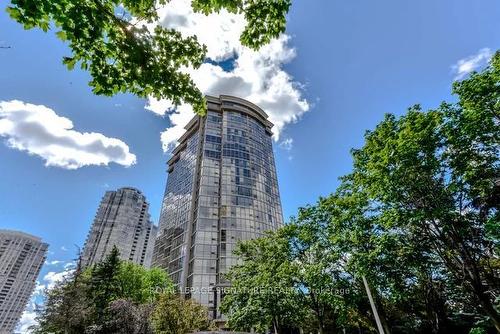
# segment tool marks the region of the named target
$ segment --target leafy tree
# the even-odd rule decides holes
[[[115,247],[103,261],[83,271],[78,270],[47,292],[45,305],[37,315],[38,325],[33,328],[34,333],[123,333],[147,333],[151,332],[150,315],[155,304],[163,294],[171,294],[173,290],[173,284],[165,272],[159,269],[148,270],[138,265],[120,260],[118,251]]]
[[[45,291],[45,303],[43,307],[37,310],[37,325],[29,329],[35,334],[54,333],[76,334],[83,333],[90,323],[91,308],[86,299],[87,288],[89,281],[89,276],[83,273],[75,272],[65,277],[51,289]]]
[[[264,331],[282,317],[291,314],[294,307],[300,306],[302,312],[285,321],[309,331],[337,332],[341,330],[348,332],[376,331],[373,314],[364,290],[362,276],[368,280],[385,333],[458,333],[499,331],[500,269],[499,261],[500,235],[500,171],[499,167],[500,143],[500,53],[496,53],[487,69],[453,85],[458,98],[458,103],[443,103],[439,108],[425,112],[417,105],[399,118],[389,114],[373,131],[366,132],[364,147],[353,151],[354,165],[351,173],[341,178],[341,184],[335,193],[319,200],[318,204],[301,209],[297,218],[284,228],[263,238],[241,244],[237,252],[242,262],[234,267],[229,274],[235,292],[224,297],[223,307],[233,328],[246,330],[253,328]],[[314,292],[349,287],[349,299],[342,299],[335,295]],[[276,287],[286,287],[297,293],[288,296],[265,293]],[[265,287],[264,293],[253,293],[250,287]]]
[[[162,293],[173,293],[175,289],[173,284],[164,270],[157,268],[146,270],[142,267],[129,262],[122,262],[118,279],[119,294],[120,298],[125,298],[139,304],[152,303],[156,301]]]
[[[265,332],[269,327],[281,333],[287,329],[300,327],[307,333],[332,333],[346,331],[358,332],[364,330],[375,330],[375,324],[369,310],[368,302],[363,287],[349,269],[349,257],[345,250],[346,244],[332,239],[333,232],[331,225],[332,213],[325,204],[301,209],[297,218],[281,229],[262,238],[245,242],[239,245],[237,253],[240,257],[241,263],[233,267],[228,275],[232,285],[224,299],[221,308],[228,316],[230,328],[247,331],[253,328],[260,332]]]
[[[469,314],[471,309],[460,309],[462,293],[455,297],[450,291],[456,291],[456,285],[450,281],[440,262],[422,242],[414,243],[400,230],[386,228],[378,215],[368,211],[366,198],[358,192],[351,192],[344,188],[345,184],[336,193],[319,201],[316,205],[301,210],[297,220],[328,221],[324,234],[328,232],[331,251],[338,254],[337,266],[341,265],[339,276],[345,279],[350,293],[346,298],[347,316],[345,328],[351,331],[361,328],[376,330],[374,319],[362,280],[364,275],[367,279],[386,333],[432,333],[459,332],[458,322],[450,319],[452,315],[451,304],[457,312],[466,310]],[[474,323],[468,318],[467,325]]]
[[[298,266],[291,261],[291,249],[287,238],[282,235],[270,234],[264,237],[239,244],[235,254],[240,257],[242,263],[234,265],[226,276],[231,282],[231,286],[224,298],[221,307],[221,311],[228,315],[228,326],[233,329],[249,331],[253,328],[259,332],[265,332],[270,328],[276,333],[282,333],[285,328],[299,325],[307,313],[303,307],[298,289],[296,277]]]
[[[335,195],[320,200],[317,205],[299,209],[299,215],[284,229],[294,229],[290,241],[298,251],[294,256],[301,266],[299,281],[302,286],[307,287],[304,291],[307,303],[317,316],[317,327],[320,331],[335,332],[342,330],[350,331],[377,330],[361,277],[367,277],[377,304],[378,312],[387,333],[391,333],[391,325],[397,325],[393,319],[401,315],[402,305],[410,304],[410,297],[407,292],[415,284],[418,270],[413,264],[425,261],[425,257],[419,257],[397,235],[383,234],[374,217],[369,217],[364,214],[363,197],[346,194],[342,196]],[[412,314],[415,310],[410,310],[405,315],[411,314],[416,324],[426,319]],[[323,330],[320,316],[324,318],[328,323]],[[406,322],[403,326],[407,328],[416,325]],[[324,292],[318,296],[314,295],[314,291]]]
[[[456,104],[442,104],[438,109],[424,112],[417,106],[410,109],[407,114],[399,118],[389,115],[372,131],[365,134],[365,145],[360,149],[353,151],[354,169],[352,173],[343,178],[339,196],[348,199],[354,197],[363,198],[364,202],[356,204],[362,217],[353,225],[362,226],[366,220],[374,220],[373,225],[361,227],[361,232],[371,231],[367,236],[372,240],[379,239],[374,245],[364,251],[365,256],[360,256],[358,262],[373,258],[373,252],[391,245],[380,246],[380,241],[397,242],[391,253],[397,255],[399,250],[424,255],[442,267],[444,278],[453,280],[462,294],[469,296],[469,304],[481,306],[480,312],[486,315],[500,332],[500,314],[494,300],[500,295],[500,268],[498,264],[498,229],[500,197],[499,149],[500,145],[499,114],[500,52],[493,57],[489,67],[480,73],[472,74],[470,78],[454,85],[454,90],[460,101]],[[431,268],[428,275],[434,282],[437,271]],[[384,269],[398,268],[394,263]],[[402,259],[396,255],[393,259]],[[404,256],[407,262],[412,260]]]
[[[201,305],[190,299],[186,300],[179,296],[171,294],[164,294],[160,296],[152,315],[152,325],[156,334],[183,334],[190,333],[202,330],[214,330],[215,328],[213,324],[208,317],[208,310]]]
[[[351,276],[345,271],[342,254],[330,240],[328,230],[328,221],[323,211],[308,207],[300,210],[297,219],[292,219],[291,223],[284,228],[283,232],[288,239],[291,246],[291,261],[298,266],[296,277],[299,288],[298,290],[302,297],[304,303],[313,313],[318,333],[338,331],[347,325],[348,307],[345,293],[349,291]]]
[[[153,308],[153,304],[138,304],[128,299],[119,299],[114,301],[109,305],[109,309],[112,319],[108,325],[108,331],[114,333],[141,334],[154,334],[150,319]]]
[[[168,98],[176,104],[183,102],[190,103],[196,112],[202,114],[206,108],[204,97],[188,75],[179,70],[184,66],[191,66],[197,68],[204,62],[206,55],[206,47],[200,44],[195,37],[182,37],[179,31],[165,28],[157,24],[158,16],[155,6],[167,4],[169,0],[143,0],[139,1],[131,0],[120,1],[114,0],[40,0],[36,1],[24,0],[11,0],[11,4],[7,9],[12,18],[23,25],[26,29],[39,28],[45,31],[52,29],[56,30],[56,34],[62,41],[67,42],[71,52],[70,56],[64,57],[63,62],[70,70],[78,63],[83,70],[88,70],[93,78],[89,83],[95,94],[111,96],[119,92],[129,92],[141,97]],[[259,47],[285,31],[286,20],[285,16],[291,4],[291,0],[192,0],[192,6],[195,11],[207,14],[225,9],[232,13],[242,13],[248,22],[241,36],[241,40],[243,44],[255,49]]]
[[[109,318],[108,306],[113,301],[121,297],[119,284],[120,267],[122,263],[120,259],[119,252],[115,245],[109,255],[101,262],[97,264],[90,269],[90,280],[88,290],[88,299],[93,306],[95,322],[99,324],[104,324]]]
[[[120,260],[118,251],[115,246],[108,256],[100,263],[82,272],[78,271],[61,282],[48,292],[45,306],[37,316],[38,325],[33,328],[34,333],[62,333],[66,334],[95,333],[122,333],[141,334],[164,333],[188,333],[194,331],[214,328],[204,307],[192,300],[185,300],[174,294],[174,286],[164,271],[156,268],[148,270],[138,265]]]

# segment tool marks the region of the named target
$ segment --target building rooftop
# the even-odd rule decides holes
[[[29,238],[30,239],[41,242],[42,240],[41,238],[24,232],[12,230],[2,229],[0,229],[0,234],[5,234],[14,236],[19,237]]]

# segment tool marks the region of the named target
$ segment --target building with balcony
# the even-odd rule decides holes
[[[0,229],[0,334],[12,334],[32,294],[36,284],[36,280],[45,261],[48,245],[39,238],[22,232]]]
[[[144,195],[139,190],[129,187],[125,187],[114,191],[107,191],[103,196],[83,249],[81,259],[83,268],[97,263],[103,260],[115,246],[119,249],[121,260],[127,260],[146,267],[150,266],[157,228],[151,221],[149,211],[149,205]]]

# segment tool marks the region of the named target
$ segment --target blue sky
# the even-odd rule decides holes
[[[378,1],[295,0],[289,15],[286,41],[278,45],[284,48],[280,56],[270,55],[274,68],[290,76],[284,86],[301,95],[293,97],[289,114],[282,115],[278,103],[271,106],[273,117],[281,120],[279,141],[275,145],[278,175],[285,219],[296,212],[298,207],[315,202],[319,196],[331,193],[338,183],[337,178],[350,170],[351,160],[349,150],[362,144],[365,130],[373,128],[386,112],[401,114],[412,104],[421,103],[425,109],[436,106],[443,100],[451,100],[451,84],[459,69],[465,72],[484,63],[484,55],[500,48],[500,3],[495,0],[471,1],[462,0]],[[118,138],[136,157],[137,163],[128,167],[112,162],[105,166],[87,166],[71,170],[55,166],[47,167],[41,157],[9,147],[7,135],[0,138],[0,227],[24,231],[41,237],[50,244],[49,260],[68,261],[75,256],[76,246],[83,244],[101,197],[106,190],[126,186],[134,186],[142,190],[148,199],[153,220],[157,222],[166,179],[166,165],[169,155],[163,151],[160,134],[177,120],[144,109],[148,102],[129,95],[121,95],[111,98],[94,96],[87,84],[88,74],[79,70],[69,71],[61,64],[62,57],[69,54],[66,46],[52,34],[34,30],[27,31],[10,19],[2,8],[0,12],[0,46],[12,46],[8,49],[0,49],[0,101],[17,100],[50,108],[59,116],[71,119],[75,131],[100,133],[108,138]],[[61,269],[62,264],[45,266],[41,276]],[[163,142],[166,146],[177,133],[167,131]],[[269,73],[262,72],[265,77],[254,79],[266,81]],[[213,58],[229,57],[215,54]],[[245,53],[240,54],[242,65]],[[286,53],[293,49],[294,55]]]

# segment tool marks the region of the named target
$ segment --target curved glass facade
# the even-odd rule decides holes
[[[267,230],[274,230],[283,224],[282,213],[272,143],[271,123],[267,119],[267,115],[258,107],[244,100],[228,96],[216,98],[208,97],[208,114],[203,117],[195,117],[186,128],[187,132],[181,139],[169,164],[169,173],[160,220],[160,235],[156,243],[153,264],[168,270],[174,281],[187,296],[195,299],[209,308],[211,316],[215,318],[221,317],[217,310],[221,297],[213,288],[228,285],[223,275],[237,260],[232,253],[238,241],[251,239],[261,236]]]

